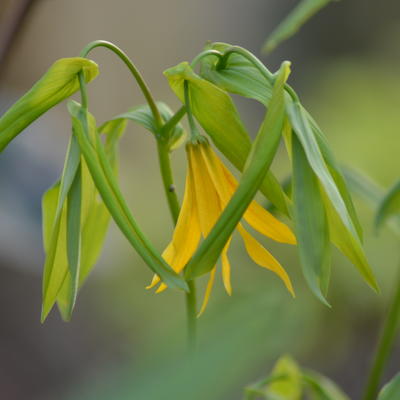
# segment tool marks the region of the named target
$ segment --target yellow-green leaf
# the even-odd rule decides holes
[[[78,58],[64,58],[56,61],[35,85],[14,104],[0,119],[0,152],[4,149],[12,139],[41,115],[54,106],[77,91],[79,88],[79,83],[78,76],[79,72],[83,72],[85,81],[89,82],[95,78],[98,74],[98,65],[89,59],[76,57]]]

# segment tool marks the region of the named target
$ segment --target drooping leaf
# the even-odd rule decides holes
[[[187,284],[180,276],[175,273],[154,248],[139,228],[124,199],[113,174],[112,167],[107,159],[103,146],[98,135],[94,134],[92,138],[87,125],[88,115],[78,103],[70,101],[68,106],[73,122],[73,131],[78,140],[80,148],[94,182],[104,202],[113,218],[124,235],[150,268],[171,288],[177,288],[188,290]]]
[[[78,144],[75,138],[71,138],[64,167],[60,181],[55,185],[44,195],[42,204],[43,214],[43,233],[46,256],[43,275],[42,302],[42,313],[41,320],[44,321],[54,304],[68,269],[67,248],[66,250],[67,230],[66,226],[67,200],[68,194],[73,183],[80,164],[80,153]]]
[[[186,277],[190,279],[209,272],[215,264],[222,250],[245,211],[259,189],[271,164],[280,141],[285,115],[284,92],[284,85],[290,72],[289,63],[285,62],[281,67],[274,88],[273,94],[268,111],[257,136],[254,142],[241,179],[237,189],[218,220],[205,240],[203,241],[185,269]]]
[[[287,111],[290,122],[307,158],[308,162],[318,179],[324,194],[326,212],[328,216],[330,236],[335,244],[352,262],[357,268],[368,284],[377,291],[378,287],[374,275],[367,261],[356,229],[345,202],[333,178],[322,154],[316,138],[305,112],[300,104],[289,100],[287,103]]]
[[[375,224],[378,229],[386,220],[392,216],[400,217],[400,180],[394,184],[384,197],[380,203],[376,215]]]
[[[73,94],[79,89],[78,73],[82,71],[86,82],[93,80],[98,74],[98,65],[92,61],[85,58],[64,58],[55,62],[36,84],[12,106],[0,119],[0,152],[7,146],[9,142],[36,119],[52,107]]]
[[[191,101],[192,111],[199,123],[211,138],[216,146],[228,159],[237,168],[242,172],[251,148],[251,140],[242,122],[235,106],[229,95],[223,90],[215,85],[195,74],[187,62],[183,62],[175,67],[171,68],[164,72],[172,89],[184,104],[184,80],[188,81],[189,92]],[[268,173],[260,189],[271,202],[283,213],[288,213],[287,198],[278,182],[271,172]]]
[[[312,291],[324,304],[328,305],[320,285],[328,280],[330,268],[330,253],[329,230],[327,218],[320,190],[318,179],[309,164],[303,149],[297,137],[293,135],[292,142],[293,176],[293,215],[302,269],[307,282]]]
[[[390,380],[383,388],[379,394],[378,396],[378,400],[396,400],[400,398],[400,373],[398,373],[395,377]]]
[[[333,0],[301,0],[297,5],[274,30],[269,36],[263,46],[262,51],[265,53],[269,53],[277,47],[278,45],[292,36],[314,15]]]

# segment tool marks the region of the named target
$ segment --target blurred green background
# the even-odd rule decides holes
[[[281,283],[273,274],[258,267],[249,260],[240,241],[236,238],[230,252],[233,274],[233,296],[228,298],[219,279],[207,310],[200,320],[200,357],[194,365],[185,360],[185,327],[183,294],[171,291],[158,295],[144,289],[152,275],[112,224],[101,260],[80,295],[72,321],[65,325],[54,311],[44,325],[39,324],[43,256],[41,238],[41,195],[59,176],[71,127],[64,103],[37,121],[13,142],[0,156],[0,319],[0,397],[8,400],[203,399],[241,399],[244,386],[266,375],[279,354],[292,353],[302,365],[317,369],[336,380],[353,399],[359,396],[399,263],[399,240],[386,228],[377,237],[372,228],[373,211],[355,195],[356,204],[365,230],[365,248],[383,291],[377,296],[363,283],[354,268],[335,250],[330,299],[333,308],[328,309],[317,302],[305,287],[295,248],[264,242],[291,274],[298,298],[292,300]],[[312,19],[297,35],[262,60],[274,71],[284,58],[292,61],[291,83],[326,134],[339,161],[371,177],[385,189],[399,177],[400,78],[399,73],[400,4],[393,0],[383,2],[342,0],[329,6]],[[78,55],[83,46],[94,39],[105,39],[116,43],[130,55],[145,77],[157,99],[164,100],[177,110],[178,103],[161,72],[183,60],[190,61],[202,48],[206,40],[223,41],[244,46],[258,55],[264,39],[297,2],[290,0],[235,0],[171,1],[37,0],[32,8],[21,31],[0,71],[0,114],[4,111],[38,79],[55,59]],[[121,145],[121,182],[132,209],[140,224],[161,251],[170,239],[172,228],[159,177],[155,144],[152,136],[139,127],[130,125]],[[127,70],[111,53],[99,48],[91,56],[99,64],[101,75],[89,86],[90,106],[99,123],[144,101]],[[247,127],[254,136],[262,117],[262,107],[254,102],[238,100]],[[182,193],[185,170],[185,152],[181,149],[172,155],[178,192]],[[3,0],[0,6],[0,24],[5,24],[17,0]],[[282,151],[272,168],[282,179],[288,170],[288,160]],[[400,347],[398,342],[387,377],[400,367]]]

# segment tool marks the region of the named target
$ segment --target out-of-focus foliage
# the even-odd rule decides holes
[[[265,42],[262,49],[263,53],[271,53],[278,45],[292,36],[313,16],[321,9],[334,0],[301,0],[293,10],[286,16],[269,36]]]

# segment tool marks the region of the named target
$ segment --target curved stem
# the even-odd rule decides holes
[[[275,74],[271,73],[265,65],[254,55],[249,51],[239,46],[232,46],[231,48],[227,49],[223,55],[220,59],[215,68],[218,70],[224,69],[231,54],[239,54],[245,58],[252,63],[267,80],[272,84],[274,83],[275,79]],[[287,84],[285,84],[285,88],[288,93],[294,101],[298,102],[299,98],[293,89]]]
[[[107,48],[112,51],[123,61],[130,71],[134,77],[142,92],[149,106],[154,117],[155,121],[159,128],[161,128],[163,121],[161,115],[150,91],[147,85],[139,71],[134,64],[126,54],[117,46],[110,42],[101,40],[97,40],[88,44],[81,52],[80,55],[82,57],[87,57],[90,51],[97,47],[103,47]]]
[[[394,343],[398,329],[400,320],[400,270],[398,271],[399,275],[395,290],[394,296],[388,310],[387,316],[382,328],[382,332],[379,340],[371,369],[369,374],[363,398],[365,400],[375,400],[379,389],[379,384]]]
[[[179,203],[175,189],[172,172],[168,148],[161,140],[157,140],[158,157],[159,157],[160,172],[162,177],[163,185],[169,208],[173,221],[174,225],[176,225],[180,211],[180,207]]]
[[[221,60],[223,58],[223,54],[220,52],[216,50],[205,50],[197,55],[193,60],[191,63],[191,68],[193,69],[203,58],[211,55],[216,56]]]
[[[184,83],[184,96],[186,111],[188,119],[190,130],[190,139],[193,143],[201,138],[201,136],[195,123],[195,121],[191,111],[190,99],[189,90],[189,84],[187,80],[185,80]]]

